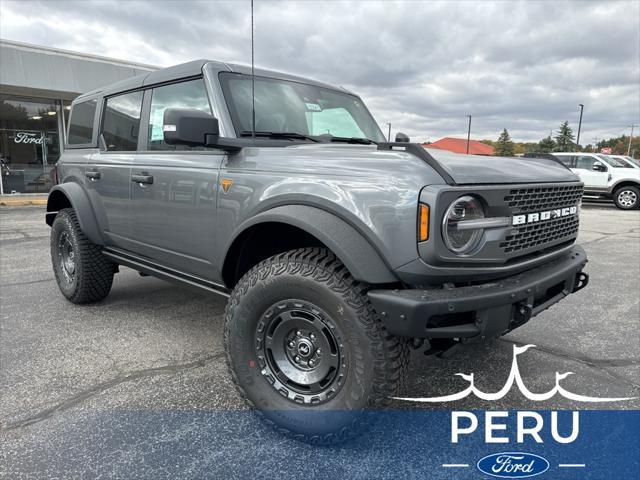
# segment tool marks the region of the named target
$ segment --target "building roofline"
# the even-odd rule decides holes
[[[111,64],[116,66],[131,67],[152,71],[158,70],[162,68],[158,66],[116,59],[109,57],[90,54],[38,45],[21,42],[0,38],[0,46],[6,46],[10,48],[37,53],[50,54],[83,60]]]

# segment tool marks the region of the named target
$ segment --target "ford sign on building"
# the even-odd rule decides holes
[[[156,67],[79,53],[4,40],[0,40],[0,154],[2,179],[0,193],[32,193],[47,192],[51,186],[49,170],[58,159],[63,146],[71,101],[81,93],[130,77],[156,69]]]

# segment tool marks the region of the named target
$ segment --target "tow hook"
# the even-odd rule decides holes
[[[514,305],[515,310],[511,324],[510,329],[515,328],[529,321],[532,316],[533,311],[533,307],[531,304],[524,302],[519,302]]]
[[[576,276],[575,280],[574,287],[573,291],[574,293],[582,289],[588,285],[589,281],[589,275],[583,272],[581,272]]]

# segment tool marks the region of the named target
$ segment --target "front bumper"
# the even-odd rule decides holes
[[[380,315],[387,330],[394,335],[422,338],[490,338],[499,336],[524,324],[531,318],[559,301],[566,296],[583,288],[588,284],[588,275],[581,271],[587,262],[585,251],[576,244],[568,253],[540,266],[514,276],[487,283],[470,286],[432,290],[411,289],[403,290],[371,290],[368,294],[374,308]]]

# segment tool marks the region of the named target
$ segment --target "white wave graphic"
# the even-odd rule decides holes
[[[474,374],[455,373],[469,383],[469,386],[463,390],[457,393],[445,396],[435,397],[421,397],[417,398],[409,397],[391,397],[398,400],[433,403],[450,402],[460,400],[472,394],[483,400],[494,401],[501,399],[510,391],[514,383],[515,383],[522,394],[528,399],[532,401],[544,401],[553,397],[558,394],[565,398],[576,401],[597,403],[604,402],[612,402],[632,400],[638,397],[615,398],[586,396],[573,393],[565,389],[560,385],[560,381],[573,374],[573,372],[560,373],[556,372],[555,386],[547,392],[541,393],[531,392],[524,383],[520,374],[517,360],[517,356],[523,353],[536,345],[527,345],[520,347],[514,345],[513,349],[514,353],[510,373],[505,385],[498,391],[493,393],[485,393],[474,386]]]

